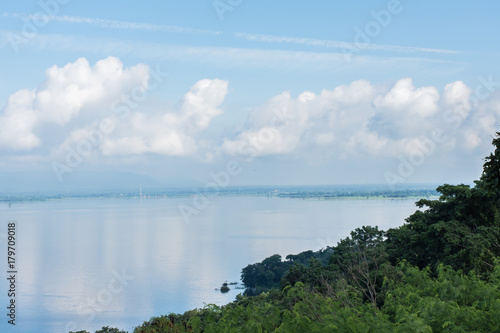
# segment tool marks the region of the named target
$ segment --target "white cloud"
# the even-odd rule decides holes
[[[35,92],[28,90],[21,90],[10,96],[7,102],[7,105],[0,115],[0,147],[15,150],[28,150],[40,145],[40,139],[32,133],[32,129],[37,121],[37,116],[33,109],[33,101],[35,97]]]
[[[326,145],[330,145],[334,142],[335,138],[335,134],[332,132],[323,132],[325,133],[321,133],[316,136],[315,141],[316,144],[322,146]]]
[[[470,109],[470,105],[469,98],[472,91],[469,87],[466,86],[464,82],[460,81],[456,81],[445,85],[443,93],[443,99],[446,104],[451,105],[458,104],[465,107],[465,108]]]
[[[500,119],[500,112],[492,112],[491,107],[484,106],[473,112],[470,105],[471,89],[459,81],[448,84],[443,88],[442,96],[436,87],[415,87],[410,77],[398,81],[388,89],[381,86],[375,86],[364,80],[322,91],[318,96],[308,91],[294,98],[287,92],[277,96],[251,111],[249,118],[242,131],[232,138],[225,138],[220,149],[230,155],[259,156],[281,154],[292,154],[299,156],[314,147],[320,147],[323,152],[334,152],[345,159],[349,156],[365,157],[370,156],[388,157],[407,156],[424,147],[436,131],[442,131],[447,138],[445,142],[434,142],[438,149],[464,149],[468,151],[479,147],[487,136],[492,134]],[[277,121],[279,113],[288,115],[285,122]]]
[[[374,115],[367,120],[369,129],[376,131],[383,136],[394,139],[400,139],[419,136],[426,132],[432,131],[433,127],[438,126],[437,118],[441,118],[440,95],[437,88],[433,87],[425,87],[417,88],[414,86],[411,78],[406,78],[397,81],[389,91],[380,93],[373,99]]]
[[[149,76],[148,66],[141,64],[125,69],[119,59],[111,57],[98,61],[92,68],[86,59],[82,58],[63,67],[53,66],[47,70],[45,81],[32,91],[22,90],[15,93],[8,99],[6,107],[0,112],[0,126],[2,130],[0,136],[0,147],[15,150],[28,150],[40,145],[41,139],[35,134],[36,128],[47,124],[66,125],[83,111],[91,112],[101,108],[110,108],[119,103],[123,94],[135,87],[139,91],[146,89]]]
[[[316,109],[307,106],[315,103],[316,96],[308,92],[301,94],[298,98],[294,100],[289,92],[284,92],[258,107],[250,113],[248,122],[244,131],[239,134],[237,138],[233,139],[225,139],[221,147],[224,152],[232,155],[239,154],[256,156],[263,155],[287,153],[293,151],[300,142],[300,139],[305,130],[310,126],[309,119],[315,116]]]
[[[149,79],[149,69],[143,63],[125,70],[119,59],[111,57],[98,61],[92,68],[85,58],[81,58],[74,62],[61,67],[54,66],[47,70],[46,75],[47,79],[40,86],[37,90],[34,106],[41,119],[48,122],[53,122],[60,125],[65,125],[85,107],[112,107],[119,102],[119,98],[125,93],[138,86],[141,91],[147,88],[147,83]]]
[[[127,97],[134,92],[140,95],[147,89],[150,75],[148,66],[141,64],[126,69],[118,58],[110,57],[99,61],[92,67],[84,57],[62,67],[54,66],[47,70],[45,80],[34,90],[21,90],[11,96],[0,114],[0,147],[10,150],[29,150],[39,146],[43,146],[44,138],[36,134],[51,126],[59,128],[63,136],[62,143],[49,147],[54,158],[63,158],[68,151],[80,148],[87,154],[86,149],[95,153],[99,151],[105,156],[124,156],[141,155],[147,153],[176,156],[190,156],[207,147],[207,142],[202,137],[198,143],[197,136],[210,126],[212,119],[224,113],[220,107],[228,92],[228,81],[203,79],[194,84],[175,109],[161,112],[146,112],[140,107],[133,109],[129,117],[121,120],[112,112],[117,105],[122,105]],[[114,129],[97,140],[96,132],[103,117],[112,123]],[[84,144],[90,137],[99,142],[90,146]],[[50,133],[50,143],[57,139]]]
[[[228,92],[228,81],[203,79],[197,82],[184,96],[181,110],[183,119],[192,122],[192,124],[199,129],[205,129],[209,126],[211,119],[223,113],[218,107],[223,101]]]
[[[115,131],[104,139],[101,149],[103,154],[107,156],[116,155],[138,155],[146,153],[152,153],[175,156],[187,156],[195,154],[199,148],[196,138],[200,132],[207,128],[212,120],[223,112],[219,107],[228,93],[228,85],[227,81],[215,79],[211,80],[205,79],[197,82],[184,96],[178,110],[171,111],[150,115],[137,111],[126,122],[117,122]]]
[[[126,118],[120,119],[110,111],[133,90],[145,92],[150,74],[148,67],[142,63],[125,69],[119,58],[108,57],[92,66],[83,58],[62,67],[54,66],[47,70],[46,79],[34,90],[25,89],[12,94],[0,114],[0,147],[4,150],[25,151],[34,150],[36,155],[50,150],[52,158],[59,158],[71,149],[76,150],[84,141],[100,141],[88,151],[99,161],[155,155],[188,157],[203,161],[217,161],[226,155],[251,157],[283,155],[303,156],[317,154],[340,157],[345,160],[352,158],[407,156],[419,148],[435,130],[441,129],[448,138],[439,150],[466,153],[488,145],[500,121],[500,94],[494,94],[473,108],[470,102],[472,90],[460,81],[449,83],[441,91],[436,87],[416,87],[410,78],[401,79],[389,87],[361,80],[316,93],[307,91],[294,96],[289,92],[283,92],[251,110],[244,124],[224,123],[222,106],[228,93],[228,81],[216,79],[203,79],[195,83],[175,106],[161,106],[154,110],[146,108],[147,102],[134,108]],[[231,136],[221,136],[210,130],[211,122],[221,116],[221,125],[241,129]],[[97,140],[96,131],[101,120],[106,119],[113,124],[113,130]],[[59,138],[51,133],[55,128],[60,132]]]
[[[464,144],[466,149],[469,150],[473,149],[477,147],[481,144],[482,141],[479,135],[480,134],[476,132],[472,129],[466,129],[464,133]]]
[[[226,138],[221,147],[224,152],[233,155],[241,154],[254,156],[289,153],[295,151],[300,145],[306,146],[312,142],[324,146],[328,143],[332,143],[334,137],[347,138],[358,131],[367,117],[371,116],[370,103],[375,90],[367,81],[362,80],[346,85],[340,86],[331,91],[325,90],[319,95],[309,92],[302,93],[295,99],[287,92],[280,94],[252,111],[244,130],[234,139]]]
[[[374,100],[374,105],[380,109],[387,109],[394,112],[407,112],[418,117],[425,117],[432,116],[438,109],[437,103],[440,97],[438,90],[434,87],[429,87],[415,88],[411,78],[406,78],[398,81],[390,91],[383,95],[377,96]]]

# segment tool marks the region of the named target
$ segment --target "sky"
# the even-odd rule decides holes
[[[469,183],[480,177],[484,158],[492,150],[491,141],[500,124],[499,21],[497,17],[500,7],[497,1],[332,1],[237,0],[111,1],[42,0],[6,2],[0,7],[0,173],[45,171],[55,184],[87,172],[130,172],[150,176],[167,185],[216,183],[219,187],[246,185],[309,185],[377,183],[392,186],[409,183]]]

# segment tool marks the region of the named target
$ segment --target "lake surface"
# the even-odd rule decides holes
[[[402,200],[312,200],[238,196],[211,198],[209,204],[187,223],[180,213],[179,205],[192,205],[192,198],[132,199],[69,199],[58,201],[6,204],[0,204],[0,255],[1,269],[7,277],[7,222],[16,220],[16,264],[17,268],[16,327],[7,324],[8,282],[5,278],[0,281],[1,332],[66,332],[86,329],[91,332],[108,325],[129,331],[151,317],[173,312],[179,313],[211,303],[222,305],[233,300],[242,290],[233,289],[225,295],[215,290],[224,282],[239,282],[241,270],[246,265],[260,261],[274,254],[285,256],[307,250],[318,250],[348,236],[350,231],[363,225],[377,225],[384,230],[404,223],[404,219],[416,210],[414,199]]]

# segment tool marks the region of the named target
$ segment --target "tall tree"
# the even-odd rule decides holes
[[[350,237],[344,239],[339,242],[335,248],[330,260],[331,267],[336,267],[343,277],[361,290],[364,294],[367,300],[377,306],[377,295],[383,279],[381,275],[381,266],[387,259],[384,240],[385,232],[377,228],[379,227],[363,226],[352,231]]]
[[[496,137],[491,141],[495,148],[494,152],[485,158],[485,162],[483,166],[483,173],[481,177],[481,186],[490,193],[494,193],[498,195],[500,192],[500,132],[496,132]]]

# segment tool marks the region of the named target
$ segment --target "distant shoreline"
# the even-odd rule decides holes
[[[70,199],[122,198],[137,199],[187,198],[196,196],[219,197],[243,197],[247,196],[286,199],[315,200],[321,201],[338,200],[403,199],[438,198],[438,193],[432,185],[415,185],[391,190],[381,185],[356,185],[350,186],[340,185],[334,186],[275,187],[242,187],[226,188],[216,192],[199,191],[194,189],[146,190],[142,193],[134,191],[87,191],[64,193],[0,193],[0,202],[10,203],[21,202],[35,202]]]

